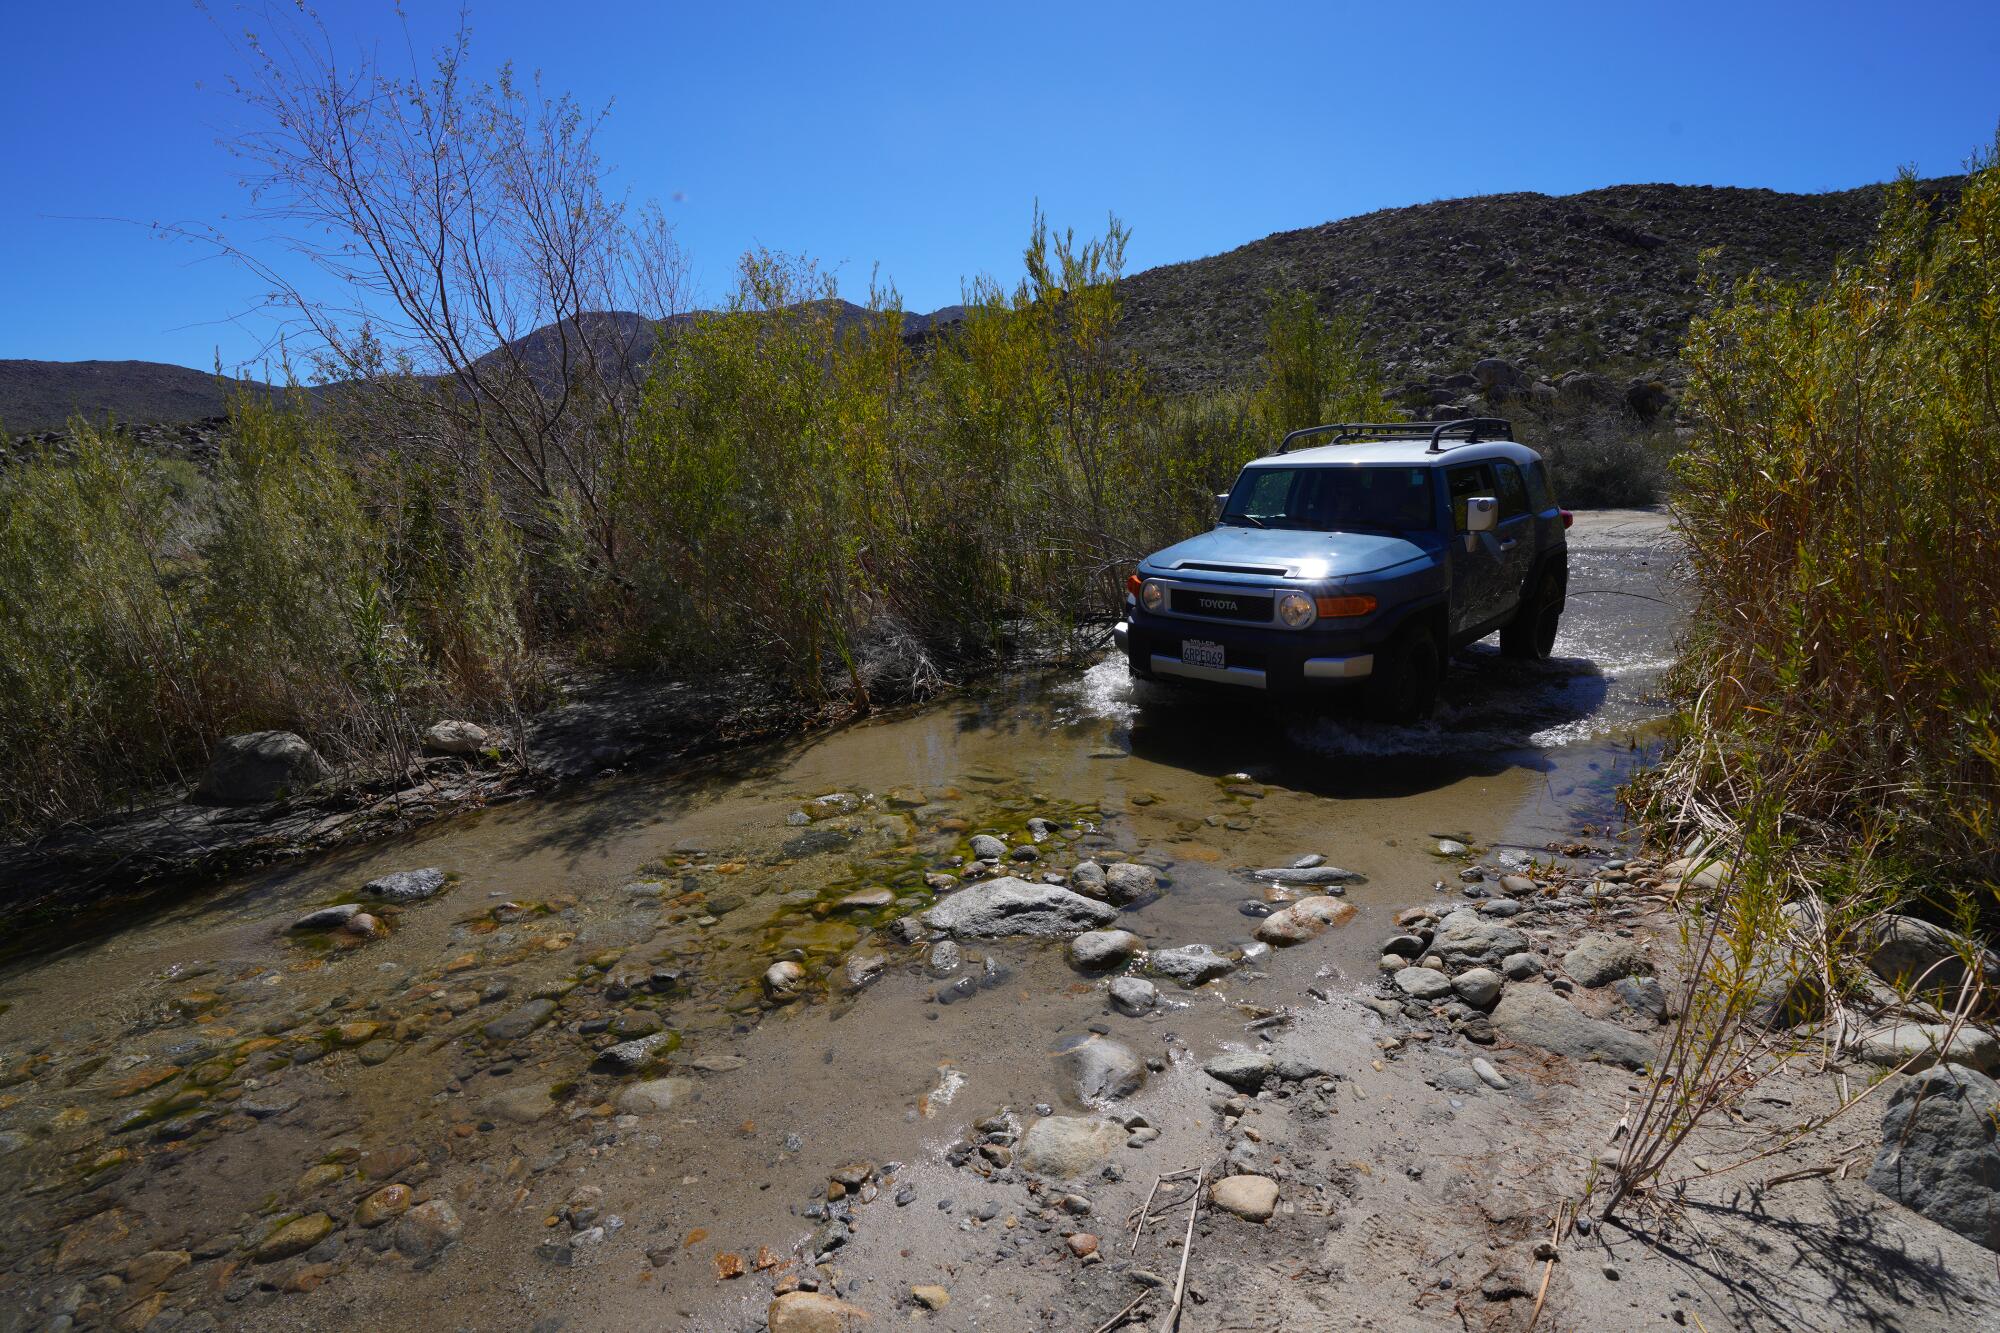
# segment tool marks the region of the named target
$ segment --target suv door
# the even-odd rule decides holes
[[[1517,606],[1533,566],[1537,549],[1535,518],[1528,487],[1521,469],[1515,463],[1495,459],[1492,465],[1498,487],[1500,510],[1496,536],[1504,569],[1501,604],[1509,612]]]
[[[1454,638],[1505,617],[1517,605],[1526,569],[1522,564],[1518,576],[1514,572],[1519,559],[1533,557],[1524,483],[1513,465],[1498,461],[1461,464],[1445,470],[1454,534],[1450,546],[1452,594],[1448,620]],[[1471,537],[1468,550],[1467,501],[1476,496],[1493,496],[1501,503],[1497,529]],[[1510,518],[1508,493],[1499,473],[1502,467],[1512,473],[1511,487],[1517,498]]]

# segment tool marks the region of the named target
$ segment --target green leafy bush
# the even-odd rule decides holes
[[[1895,191],[1873,248],[1814,290],[1750,279],[1690,331],[1687,412],[1695,433],[1678,465],[1677,511],[1697,596],[1680,678],[1691,700],[1687,739],[1664,776],[1671,809],[1782,810],[1786,833],[1825,848],[1865,847],[1938,892],[1981,891],[1990,911],[2000,858],[2000,510],[2000,160],[1978,161],[1955,206],[1934,212],[1907,179]]]

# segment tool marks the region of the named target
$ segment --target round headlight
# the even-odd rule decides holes
[[[1279,621],[1289,628],[1300,629],[1312,623],[1316,616],[1316,609],[1313,600],[1300,592],[1290,591],[1282,594],[1278,599],[1276,608]]]
[[[1159,612],[1165,604],[1165,588],[1155,580],[1146,580],[1141,586],[1139,597],[1142,605],[1150,612]]]

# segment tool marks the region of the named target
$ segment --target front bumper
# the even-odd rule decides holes
[[[1114,626],[1113,641],[1140,675],[1260,690],[1300,690],[1332,687],[1365,680],[1374,672],[1374,647],[1351,635],[1282,631],[1178,622],[1166,627],[1126,621]],[[1188,637],[1223,643],[1226,663],[1221,668],[1183,661],[1181,643]]]

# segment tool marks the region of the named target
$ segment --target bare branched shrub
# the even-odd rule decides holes
[[[259,238],[198,233],[262,279],[281,327],[323,381],[343,386],[328,402],[369,445],[439,455],[461,469],[492,469],[501,510],[531,541],[572,547],[577,555],[615,578],[623,569],[615,514],[606,494],[608,461],[628,436],[659,324],[678,313],[684,265],[660,213],[608,195],[595,139],[602,117],[501,67],[489,82],[470,72],[468,21],[442,50],[400,72],[365,54],[347,61],[316,14],[302,8],[295,17],[271,11],[261,30],[240,39],[247,73],[233,82],[252,124],[232,145],[250,169],[251,218],[271,231]]]

